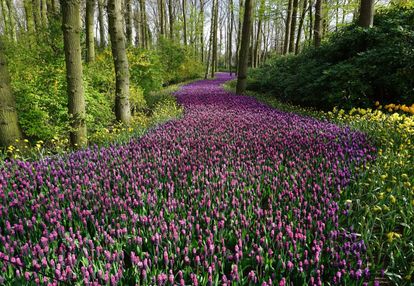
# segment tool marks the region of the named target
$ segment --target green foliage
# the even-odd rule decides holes
[[[67,106],[66,75],[62,36],[60,26],[56,23],[39,35],[27,35],[28,41],[8,43],[7,50],[10,71],[12,78],[12,85],[16,98],[19,121],[25,136],[33,145],[40,140],[53,148],[56,142],[62,143],[68,136],[69,128]],[[161,121],[161,117],[166,118],[176,117],[178,108],[170,96],[172,89],[161,91],[162,87],[169,83],[199,77],[203,67],[191,57],[184,47],[164,40],[157,50],[143,50],[132,48],[128,49],[128,56],[130,68],[130,99],[132,111],[135,117],[139,118],[140,126],[146,126],[148,120],[156,122]],[[106,49],[97,53],[95,62],[84,66],[84,88],[86,101],[88,133],[94,143],[95,133],[102,134],[102,130],[111,130],[115,119],[114,115],[115,89],[115,75],[112,56],[110,49]],[[157,119],[148,118],[154,115]]]
[[[186,47],[178,43],[176,43],[166,39],[161,39],[159,42],[157,51],[159,55],[162,66],[163,66],[165,83],[171,84],[172,83],[176,83],[184,81],[191,79],[195,79],[201,76],[203,72],[203,65],[188,51]]]
[[[392,102],[410,104],[414,102],[414,52],[412,48],[414,44],[414,10],[401,7],[395,7],[378,11],[375,18],[374,29],[363,29],[354,25],[346,27],[335,33],[318,49],[314,48],[309,48],[299,55],[293,56],[275,57],[260,69],[253,71],[249,84],[249,89],[271,92],[277,95],[280,99],[302,105],[328,109],[337,106],[349,109],[355,106],[363,107],[372,106],[372,103],[378,100],[382,103]]]
[[[145,95],[152,91],[160,90],[162,86],[166,79],[164,73],[165,73],[158,54],[157,55],[157,51],[147,50],[141,50],[134,48],[130,48],[128,51],[128,56],[130,71],[130,81],[132,85],[139,85]]]

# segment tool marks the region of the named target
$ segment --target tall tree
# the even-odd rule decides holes
[[[245,0],[243,23],[240,51],[238,65],[239,63],[238,72],[238,77],[236,90],[237,94],[241,94],[246,90],[247,80],[248,57],[250,41],[250,34],[252,22],[252,14],[253,0]]]
[[[201,57],[201,62],[204,62],[204,18],[205,20],[204,11],[204,7],[205,3],[204,0],[200,0],[200,9],[199,14],[200,12],[199,19],[199,26],[200,24],[199,31],[200,35],[199,36],[200,43]]]
[[[138,47],[139,47],[141,43],[140,41],[141,37],[140,33],[141,33],[140,19],[141,15],[140,17],[139,5],[136,5],[134,11],[134,18],[135,36],[135,46]]]
[[[182,0],[182,7],[183,25],[183,35],[184,45],[187,45],[187,15],[186,0]]]
[[[33,8],[33,13],[34,21],[37,33],[38,32],[42,30],[41,7],[41,3],[40,0],[32,0]]]
[[[211,77],[214,78],[216,71],[218,56],[218,8],[219,4],[218,0],[213,0],[212,17],[212,23],[213,28],[211,32],[212,32],[212,52],[211,71]]]
[[[30,0],[24,0],[23,4],[24,4],[25,15],[26,19],[26,30],[29,34],[33,34],[34,32],[34,25],[33,12],[32,1]]]
[[[261,0],[260,4],[259,11],[257,26],[257,31],[255,45],[253,55],[253,67],[257,67],[259,64],[259,57],[261,41],[262,29],[262,24],[265,8],[265,0]]]
[[[141,44],[142,48],[148,48],[148,32],[147,28],[148,28],[147,22],[146,9],[146,1],[144,0],[139,0],[140,9],[141,15],[140,19],[141,29]]]
[[[239,0],[239,6],[238,25],[237,37],[236,56],[236,74],[238,74],[238,70],[239,62],[238,64],[239,58],[240,47],[241,41],[242,21],[243,15],[243,7],[244,3],[243,0]]]
[[[159,31],[161,36],[164,36],[165,32],[164,27],[165,29],[165,23],[164,6],[164,1],[162,0],[158,0],[159,20],[159,26],[160,31]]]
[[[11,39],[15,40],[17,39],[16,34],[16,25],[15,12],[14,1],[10,0],[6,0],[7,10],[8,8],[9,22],[9,26],[10,24],[9,30]]]
[[[303,2],[302,10],[299,23],[298,29],[296,42],[295,49],[295,54],[298,54],[299,52],[299,47],[302,35],[302,31],[306,14],[308,0],[302,0]]]
[[[321,45],[322,31],[322,0],[316,0],[315,5],[315,10],[314,29],[314,45],[315,47],[319,47]]]
[[[132,44],[132,6],[131,0],[124,0],[125,2],[125,22],[126,38],[126,42],[127,46],[133,45]]]
[[[121,4],[119,0],[108,0],[107,8],[109,27],[109,31],[111,42],[111,46],[115,69],[116,77],[115,113],[117,120],[126,124],[129,124],[131,116],[129,97],[129,69],[127,56],[123,23],[121,9]]]
[[[295,49],[295,39],[296,27],[297,17],[298,5],[299,1],[297,0],[293,0],[292,11],[291,26],[290,30],[289,45],[289,53],[293,53]]]
[[[0,147],[6,147],[10,145],[15,144],[16,140],[20,140],[22,138],[22,134],[18,124],[18,118],[16,108],[15,98],[12,92],[10,81],[10,76],[8,71],[6,58],[4,52],[4,46],[3,41],[0,37]]]
[[[290,37],[291,33],[291,28],[292,14],[293,0],[288,0],[287,19],[286,17],[285,32],[284,45],[283,54],[287,54],[287,53],[289,50]]]
[[[94,18],[95,4],[95,0],[86,0],[86,15],[85,13],[86,36],[87,56],[86,58],[88,63],[91,63],[95,61],[95,48],[94,27]]]
[[[374,14],[374,0],[361,0],[360,5],[359,12],[358,25],[362,27],[368,28],[373,26]]]
[[[228,63],[229,67],[230,75],[232,75],[232,61],[233,55],[232,51],[233,46],[232,46],[234,23],[234,5],[233,0],[229,0],[230,18],[229,21],[230,22],[229,26],[228,45]]]
[[[72,147],[79,147],[87,144],[87,131],[85,119],[86,113],[84,93],[82,77],[82,69],[81,52],[80,35],[81,31],[80,22],[80,4],[81,0],[61,0],[62,20],[62,26],[64,39],[64,43],[66,66],[67,90],[69,115],[71,119],[71,126],[70,139]]]
[[[100,41],[99,41],[101,49],[102,47],[103,49],[106,45],[106,33],[104,17],[104,12],[105,0],[97,0],[98,2],[98,15],[99,31]]]
[[[173,0],[168,0],[168,4],[169,22],[169,31],[170,39],[173,40],[174,36],[174,21],[173,4]]]

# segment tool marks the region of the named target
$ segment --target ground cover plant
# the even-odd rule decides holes
[[[373,159],[376,150],[362,133],[311,118],[275,110],[251,98],[226,92],[220,86],[229,76],[222,74],[215,80],[199,81],[184,87],[176,94],[185,111],[183,118],[166,123],[143,137],[122,145],[114,145],[104,148],[92,147],[70,154],[48,158],[37,162],[7,161],[0,170],[0,256],[1,282],[7,285],[19,283],[67,283],[80,285],[92,282],[96,284],[145,285],[211,285],[216,284],[233,285],[264,284],[288,285],[332,283],[362,284],[375,279],[375,274],[371,272],[366,243],[350,228],[343,228],[339,223],[347,214],[342,212],[339,204],[341,193],[351,181],[356,168],[362,168]]]
[[[414,234],[412,230],[412,224],[414,217],[414,171],[413,167],[414,149],[414,117],[410,113],[410,109],[394,104],[383,106],[377,101],[375,108],[354,108],[348,111],[336,108],[329,112],[325,112],[314,109],[297,106],[281,102],[271,94],[255,93],[249,92],[250,95],[267,104],[277,109],[329,121],[339,125],[344,125],[365,133],[378,150],[376,158],[359,171],[359,176],[353,180],[342,194],[339,204],[348,215],[342,216],[341,225],[351,227],[359,234],[366,244],[372,267],[379,276],[384,284],[391,283],[397,285],[410,285],[414,278]],[[229,82],[225,87],[230,90],[234,90],[234,82]]]

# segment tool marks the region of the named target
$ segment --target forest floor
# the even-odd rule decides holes
[[[262,282],[284,285],[291,282],[295,285],[323,281],[338,283],[351,279],[370,279],[365,243],[355,233],[339,224],[339,217],[346,215],[346,209],[339,205],[340,194],[353,177],[354,170],[370,161],[375,150],[364,134],[325,121],[276,110],[248,96],[239,96],[224,90],[222,84],[233,78],[221,72],[215,80],[202,80],[187,85],[175,94],[185,109],[184,116],[160,126],[139,139],[124,145],[115,145],[108,148],[92,148],[38,162],[7,163],[0,171],[0,212],[2,219],[0,254],[4,269],[14,268],[0,275],[12,284],[20,279],[40,279],[79,282],[93,281],[125,285],[140,284],[201,284],[236,281],[241,285]]]

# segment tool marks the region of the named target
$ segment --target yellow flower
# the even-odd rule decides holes
[[[396,198],[392,195],[391,194],[390,199],[391,203],[394,204],[396,203]]]
[[[379,101],[376,101],[375,104],[375,106],[379,106],[380,105]]]
[[[373,209],[374,212],[379,212],[383,209],[379,206],[374,206]]]
[[[384,180],[389,176],[386,174],[384,175],[382,175],[380,176],[382,180]]]
[[[379,192],[378,198],[379,200],[383,200],[384,198],[384,194],[382,191],[380,194]]]
[[[388,242],[390,242],[390,244],[393,240],[401,238],[402,235],[398,233],[394,232],[390,232],[386,234]]]

